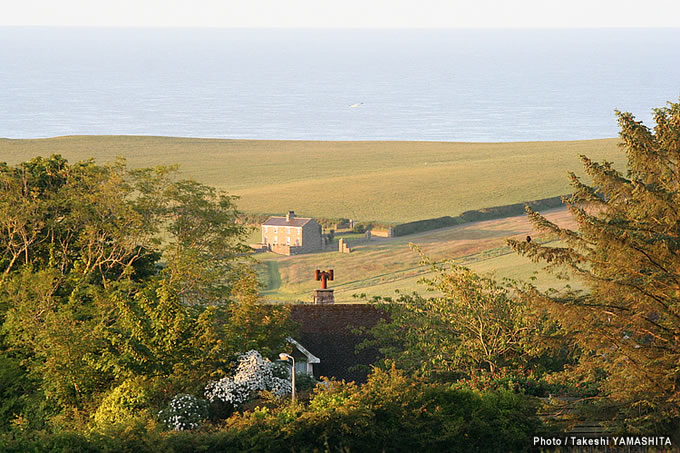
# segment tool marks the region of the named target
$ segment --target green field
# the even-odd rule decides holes
[[[448,215],[454,216],[466,210],[509,204],[564,194],[569,191],[566,171],[582,169],[577,156],[583,153],[596,160],[623,161],[614,139],[561,142],[491,143],[397,142],[346,142],[230,140],[129,136],[71,136],[45,139],[17,140],[0,138],[0,160],[13,164],[38,155],[60,154],[72,161],[93,157],[100,162],[112,161],[116,156],[124,156],[132,167],[179,164],[183,174],[240,196],[239,209],[252,213],[283,213],[293,209],[300,215],[397,223]]]
[[[341,236],[348,239],[354,250],[349,254],[341,254],[334,249],[324,252],[288,257],[268,253],[255,255],[260,262],[258,266],[260,279],[265,286],[264,297],[274,301],[296,301],[311,302],[313,290],[319,286],[313,277],[314,269],[334,268],[336,279],[332,284],[338,302],[358,301],[353,294],[365,294],[369,296],[393,296],[395,290],[425,293],[425,287],[417,281],[430,273],[430,267],[419,264],[420,256],[409,247],[410,242],[414,244],[427,256],[435,260],[452,260],[482,273],[494,273],[497,278],[529,279],[533,272],[538,272],[540,278],[536,284],[541,288],[560,287],[564,284],[554,276],[542,271],[542,267],[512,252],[505,245],[505,238],[523,238],[530,233],[535,240],[547,240],[533,230],[525,216],[519,216],[467,224],[399,238],[366,240],[360,235]],[[565,208],[545,212],[548,219],[565,227],[574,228],[575,225]],[[569,282],[574,287],[580,288],[579,283]]]

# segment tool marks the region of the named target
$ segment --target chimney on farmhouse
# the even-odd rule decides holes
[[[288,211],[287,215],[286,216],[286,221],[289,222],[295,217],[295,215],[294,211]]]

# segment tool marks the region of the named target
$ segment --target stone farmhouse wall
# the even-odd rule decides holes
[[[322,230],[320,225],[313,219],[302,226],[302,236],[301,253],[307,253],[320,250],[322,249]]]

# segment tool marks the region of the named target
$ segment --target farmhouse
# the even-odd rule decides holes
[[[292,255],[311,252],[323,249],[323,243],[321,226],[313,219],[309,218],[297,217],[293,211],[289,211],[285,217],[271,217],[261,226],[262,230],[262,245],[273,252],[285,255]]]

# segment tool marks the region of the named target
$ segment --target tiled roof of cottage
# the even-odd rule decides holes
[[[289,222],[285,217],[271,217],[262,225],[267,226],[301,227],[311,220],[311,218],[293,217]]]
[[[350,304],[304,305],[292,305],[291,318],[300,325],[298,335],[294,338],[310,352],[321,360],[315,367],[315,373],[318,377],[323,376],[350,381],[365,382],[369,370],[369,366],[377,361],[379,354],[376,348],[365,348],[357,353],[356,348],[367,337],[352,331],[357,328],[370,328],[376,325],[379,320],[386,317],[385,313],[373,305],[367,304]],[[359,369],[356,365],[365,365]]]

